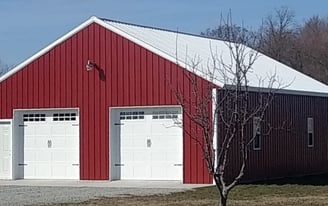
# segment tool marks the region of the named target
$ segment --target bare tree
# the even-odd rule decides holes
[[[327,38],[328,34],[328,18],[324,17],[314,16],[308,19],[302,24],[297,24],[293,11],[286,7],[280,7],[282,8],[275,9],[273,13],[264,18],[263,23],[257,31],[253,31],[250,29],[245,29],[243,25],[241,26],[234,24],[229,25],[231,28],[226,27],[221,24],[216,28],[208,29],[200,34],[203,35],[227,41],[242,42],[248,46],[257,50],[297,70],[325,83],[328,83],[328,63],[327,59],[328,47]],[[242,34],[247,34],[249,39],[254,40],[253,36],[257,36],[256,41],[242,41],[245,39],[236,39],[229,33],[233,32],[235,35]]]
[[[246,46],[246,43],[251,40],[245,32],[239,32],[236,34],[229,14],[228,21],[224,21],[225,30],[230,41],[226,41],[224,45],[228,48],[229,58],[225,57],[212,50],[212,62],[203,73],[204,77],[211,83],[206,85],[200,85],[195,75],[188,73],[186,74],[190,81],[193,97],[189,99],[185,98],[179,88],[176,92],[176,98],[183,108],[184,114],[200,128],[202,132],[202,137],[200,140],[195,133],[190,135],[199,145],[203,152],[203,157],[207,164],[208,171],[213,177],[220,196],[219,204],[223,206],[227,205],[228,196],[230,191],[238,184],[243,177],[247,166],[247,162],[252,145],[256,143],[264,116],[272,100],[275,91],[281,87],[274,73],[265,78],[258,78],[258,88],[250,87],[249,83],[250,81],[249,77],[253,70],[254,65],[259,56],[257,51]],[[200,61],[193,61],[189,63],[195,72],[199,71]],[[230,171],[232,161],[239,162],[233,166],[238,172],[232,175]],[[250,132],[249,126],[255,122],[255,132]],[[214,137],[218,134],[217,126],[220,132],[217,141]],[[224,88],[219,88],[217,84],[223,84]],[[233,151],[238,151],[236,155]],[[257,101],[253,101],[255,97]],[[191,103],[192,107],[188,107]]]
[[[279,9],[276,9],[274,14],[266,17],[264,24],[260,30],[259,34],[263,37],[260,46],[260,51],[269,56],[290,66],[323,82],[328,83],[328,63],[327,59],[328,33],[328,19],[317,16],[314,16],[305,21],[304,24],[297,26],[294,20],[294,15],[292,11],[287,8],[283,7]]]
[[[298,70],[302,70],[302,59],[300,56],[300,49],[298,43],[298,37],[299,33],[294,19],[294,14],[289,8],[284,7],[275,10],[274,14],[266,17],[261,28],[260,27],[259,35],[261,35],[260,50],[269,56],[294,68],[297,68]]]
[[[9,69],[9,66],[5,64],[2,63],[0,59],[0,76],[1,76],[6,73]]]
[[[250,29],[246,28],[244,25],[240,25],[233,23],[229,25],[224,25],[225,23],[225,19],[221,13],[221,17],[218,26],[215,28],[207,28],[205,32],[201,32],[201,34],[200,35],[208,37],[222,40],[231,42],[235,42],[242,43],[246,45],[252,47],[256,46],[255,47],[259,45],[259,42],[254,42],[254,40],[259,40],[258,36],[258,32],[255,32]],[[232,14],[230,10],[229,15]]]
[[[313,16],[305,22],[303,26],[300,29],[300,34],[298,40],[299,47],[301,48],[302,54],[302,60],[303,64],[306,69],[304,72],[317,79],[324,82],[328,83],[328,23],[328,18],[321,18],[318,16]]]

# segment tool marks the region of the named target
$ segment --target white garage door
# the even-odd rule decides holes
[[[148,180],[182,180],[183,145],[182,144],[182,129],[180,124],[181,120],[181,108],[141,108],[139,109],[127,109],[119,111],[119,124],[115,124],[120,127],[120,163],[115,165],[121,168],[121,179]]]
[[[22,114],[24,125],[24,178],[29,179],[79,179],[79,119],[77,110],[63,110],[43,111],[31,111],[23,112]]]
[[[10,179],[11,177],[11,164],[12,160],[11,151],[12,153],[11,140],[12,136],[11,135],[11,129],[12,129],[10,121],[4,121],[0,120],[0,179]]]

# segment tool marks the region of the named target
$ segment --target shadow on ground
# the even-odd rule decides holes
[[[257,181],[249,183],[243,183],[242,185],[254,184],[265,185],[282,185],[289,184],[306,185],[319,186],[323,186],[328,185],[328,172],[327,174],[313,175],[303,176],[293,177],[289,177],[277,179],[267,180]]]

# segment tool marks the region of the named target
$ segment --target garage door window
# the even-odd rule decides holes
[[[45,119],[46,115],[44,114],[36,113],[32,113],[34,114],[23,114],[23,121],[26,122],[36,122],[45,121]]]
[[[176,111],[154,111],[152,117],[152,119],[177,119],[178,117],[178,113],[180,112]]]
[[[75,113],[54,113],[53,116],[53,121],[75,121],[76,119],[77,114]]]
[[[120,120],[131,120],[144,119],[144,111],[136,111],[132,112],[120,112]]]

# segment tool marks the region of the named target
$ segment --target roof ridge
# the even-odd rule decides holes
[[[103,21],[111,22],[115,23],[124,24],[129,26],[142,27],[140,28],[152,29],[162,31],[176,33],[191,36],[198,37],[211,40],[226,41],[220,38],[211,37],[199,34],[196,34],[182,31],[163,28],[152,26],[145,25],[133,23],[117,20],[107,18],[103,18],[97,17],[99,19]]]

